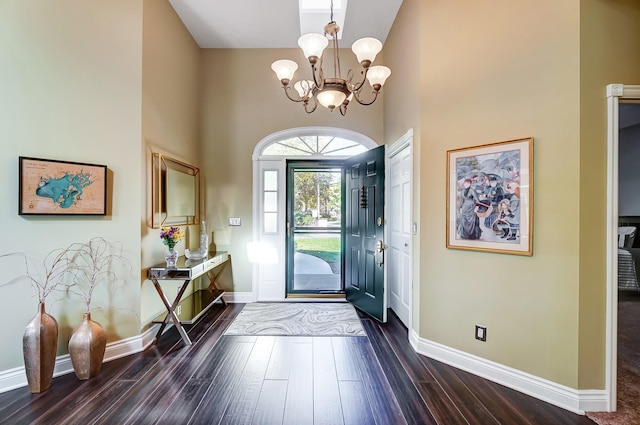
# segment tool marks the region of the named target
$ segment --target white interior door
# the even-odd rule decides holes
[[[389,242],[388,251],[389,257],[388,266],[388,274],[389,306],[406,326],[410,327],[411,310],[412,254],[412,152],[410,139],[406,141],[400,140],[391,148],[388,161],[389,167],[388,180],[388,222]],[[400,142],[399,148],[393,149]]]

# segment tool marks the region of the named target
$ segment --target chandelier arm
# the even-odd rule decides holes
[[[352,92],[358,92],[363,86],[366,80],[366,77],[368,72],[368,68],[364,68],[364,70],[360,72],[363,73],[363,77],[362,81],[359,82],[354,84],[352,81],[354,76],[354,72],[353,69],[349,69],[347,84],[348,89]]]
[[[347,109],[347,105],[348,104],[344,103],[339,107],[339,111],[342,116],[345,116],[346,114]]]
[[[315,111],[318,103],[314,96],[310,98],[314,99],[313,106],[314,107],[310,110],[308,109],[309,103],[309,101],[308,100],[304,102],[304,106],[305,112],[309,114]]]
[[[283,86],[284,91],[287,98],[292,101],[297,102],[304,102],[302,101],[308,100],[309,96],[301,97],[297,98],[292,98],[289,93],[291,88],[290,86]]]
[[[325,75],[324,77],[323,65],[324,53],[319,59],[319,61],[317,65],[317,69],[313,68],[315,69],[313,70],[318,72],[317,73],[318,78],[316,80],[316,75],[314,71],[314,81],[316,83],[316,87],[321,91],[324,87]]]
[[[373,93],[374,95],[373,99],[369,102],[363,102],[359,97],[359,92],[355,91],[353,92],[354,96],[354,99],[360,104],[366,106],[370,105],[374,103],[378,96],[379,90],[378,91],[374,90]]]
[[[316,87],[321,90],[323,88],[324,84],[324,77],[323,75],[321,62],[320,61],[320,66],[316,68],[316,65],[312,65],[311,71],[312,71],[313,80]],[[322,61],[322,59],[319,60]]]

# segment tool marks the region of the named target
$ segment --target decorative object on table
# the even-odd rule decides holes
[[[115,284],[117,282],[116,263],[123,265],[128,264],[120,247],[100,237],[96,237],[84,244],[74,244],[69,251],[72,261],[68,267],[68,272],[72,278],[72,284],[67,286],[67,292],[80,298],[83,302],[85,309],[83,320],[79,326],[74,329],[68,345],[70,358],[76,375],[79,380],[85,380],[96,376],[100,371],[106,348],[106,333],[99,323],[91,320],[92,298],[95,289],[101,282]]]
[[[175,267],[177,259],[179,255],[175,249],[175,245],[184,237],[184,231],[180,228],[176,226],[172,226],[168,227],[162,227],[161,231],[160,236],[163,242],[163,244],[167,246],[167,250],[165,253],[165,258],[167,267]]]
[[[207,255],[201,251],[200,250],[190,251],[189,249],[185,249],[185,257],[189,260],[201,260],[207,257]]]
[[[51,387],[57,351],[58,325],[56,319],[45,312],[45,303],[48,296],[62,284],[69,262],[67,256],[68,248],[53,250],[47,255],[40,266],[23,253],[13,253],[0,256],[5,257],[20,256],[25,262],[26,274],[18,277],[0,286],[26,279],[30,281],[38,296],[38,312],[28,324],[23,335],[23,352],[26,376],[31,393],[40,393]]]
[[[446,213],[447,217],[446,246],[450,248],[532,256],[533,153],[533,137],[447,151],[447,194]]]
[[[203,257],[208,255],[209,251],[209,237],[206,228],[206,221],[203,220],[201,223],[200,232],[200,243],[199,250]]]
[[[194,251],[188,250],[190,249],[185,249],[185,258],[193,260],[201,260],[208,257],[209,253],[209,240],[208,235],[206,229],[206,222],[202,220],[200,228],[200,245],[198,250]]]
[[[101,165],[23,157],[19,157],[19,215],[106,215],[107,183],[107,166]]]

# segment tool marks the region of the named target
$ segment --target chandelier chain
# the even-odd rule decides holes
[[[330,22],[335,22],[334,19],[334,7],[333,0],[331,0],[330,11]]]

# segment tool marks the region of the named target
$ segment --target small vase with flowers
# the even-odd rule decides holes
[[[174,226],[168,227],[162,227],[161,231],[160,236],[163,242],[163,244],[167,246],[167,250],[165,253],[166,266],[169,268],[176,267],[176,263],[178,258],[178,253],[174,246],[184,237],[184,232],[181,228]]]

